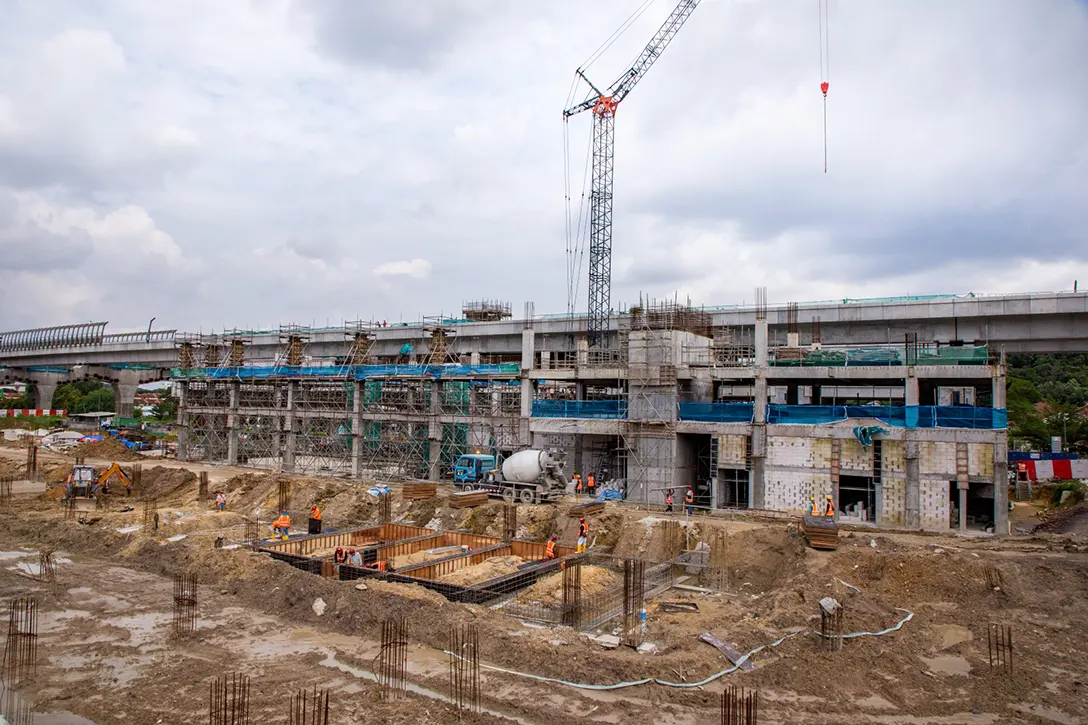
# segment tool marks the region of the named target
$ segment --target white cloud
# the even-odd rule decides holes
[[[318,319],[414,319],[459,305],[469,279],[472,296],[534,302],[540,312],[565,309],[562,109],[575,67],[631,13],[629,0],[522,2],[415,0],[407,10],[345,0],[145,3],[56,1],[6,7],[0,47],[0,243],[18,252],[21,289],[51,290],[42,304],[17,306],[20,325],[59,324],[108,312],[112,325],[138,327],[152,314],[178,328],[241,326]],[[1088,141],[1081,130],[1088,125],[1088,8],[1077,0],[920,0],[910,3],[833,2],[829,122],[830,170],[823,175],[816,21],[809,0],[751,3],[703,2],[661,59],[621,107],[616,124],[613,302],[680,292],[703,304],[739,303],[765,284],[773,300],[1068,286],[1088,258]],[[606,84],[623,70],[671,8],[657,2],[587,73]],[[585,113],[569,122],[574,204],[578,205],[591,121]],[[149,294],[124,297],[104,282],[121,274],[122,284]],[[14,307],[0,304],[0,328],[9,326]]]
[[[409,260],[389,262],[377,266],[373,273],[379,277],[388,277],[405,276],[417,279],[425,279],[429,277],[432,269],[432,263],[425,259],[416,258]]]

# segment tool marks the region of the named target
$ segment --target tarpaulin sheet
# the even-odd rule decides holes
[[[621,419],[627,418],[627,403],[623,400],[601,400],[589,401],[567,400],[549,400],[545,399],[532,401],[532,417],[557,418]]]

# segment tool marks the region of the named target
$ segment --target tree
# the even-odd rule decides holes
[[[155,405],[152,410],[152,416],[158,420],[166,422],[173,421],[176,419],[177,410],[179,402],[177,398],[172,396],[164,392],[160,402]]]
[[[114,410],[115,403],[112,389],[100,388],[83,397],[78,403],[75,410],[76,413],[108,412]]]

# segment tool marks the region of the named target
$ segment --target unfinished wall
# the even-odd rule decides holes
[[[881,440],[881,483],[880,508],[877,514],[879,524],[894,525],[905,525],[906,497],[906,470],[905,444],[901,441]]]
[[[923,530],[947,530],[949,526],[950,505],[949,500],[949,481],[956,480],[956,444],[951,442],[919,441],[920,515],[920,525]]]
[[[720,435],[719,440],[718,462],[720,467],[726,467],[741,468],[745,466],[746,460],[747,441],[749,437],[740,435]]]
[[[994,448],[992,444],[968,444],[968,476],[993,478]]]
[[[831,493],[830,460],[831,445],[829,439],[822,439],[776,436],[767,439],[766,485],[765,504],[766,508],[805,514],[809,509],[809,497],[814,496],[819,500]]]
[[[950,505],[948,480],[923,480],[920,484],[920,525],[923,530],[945,530],[949,528]]]
[[[843,439],[841,443],[840,468],[843,473],[849,475],[873,475],[873,447],[865,448],[855,438]]]

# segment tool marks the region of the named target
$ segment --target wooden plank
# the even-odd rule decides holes
[[[698,636],[700,640],[715,647],[720,651],[736,666],[743,656],[731,646],[722,642],[710,633],[703,633]],[[744,660],[739,666],[741,670],[748,672],[752,671],[756,669],[755,665],[748,660]]]
[[[566,514],[570,517],[575,517],[588,515],[603,512],[605,508],[605,504],[602,502],[595,502],[571,507]]]
[[[451,508],[459,508],[472,507],[482,505],[488,503],[488,494],[484,491],[473,491],[469,492],[462,492],[454,493],[449,496],[448,503]]]

